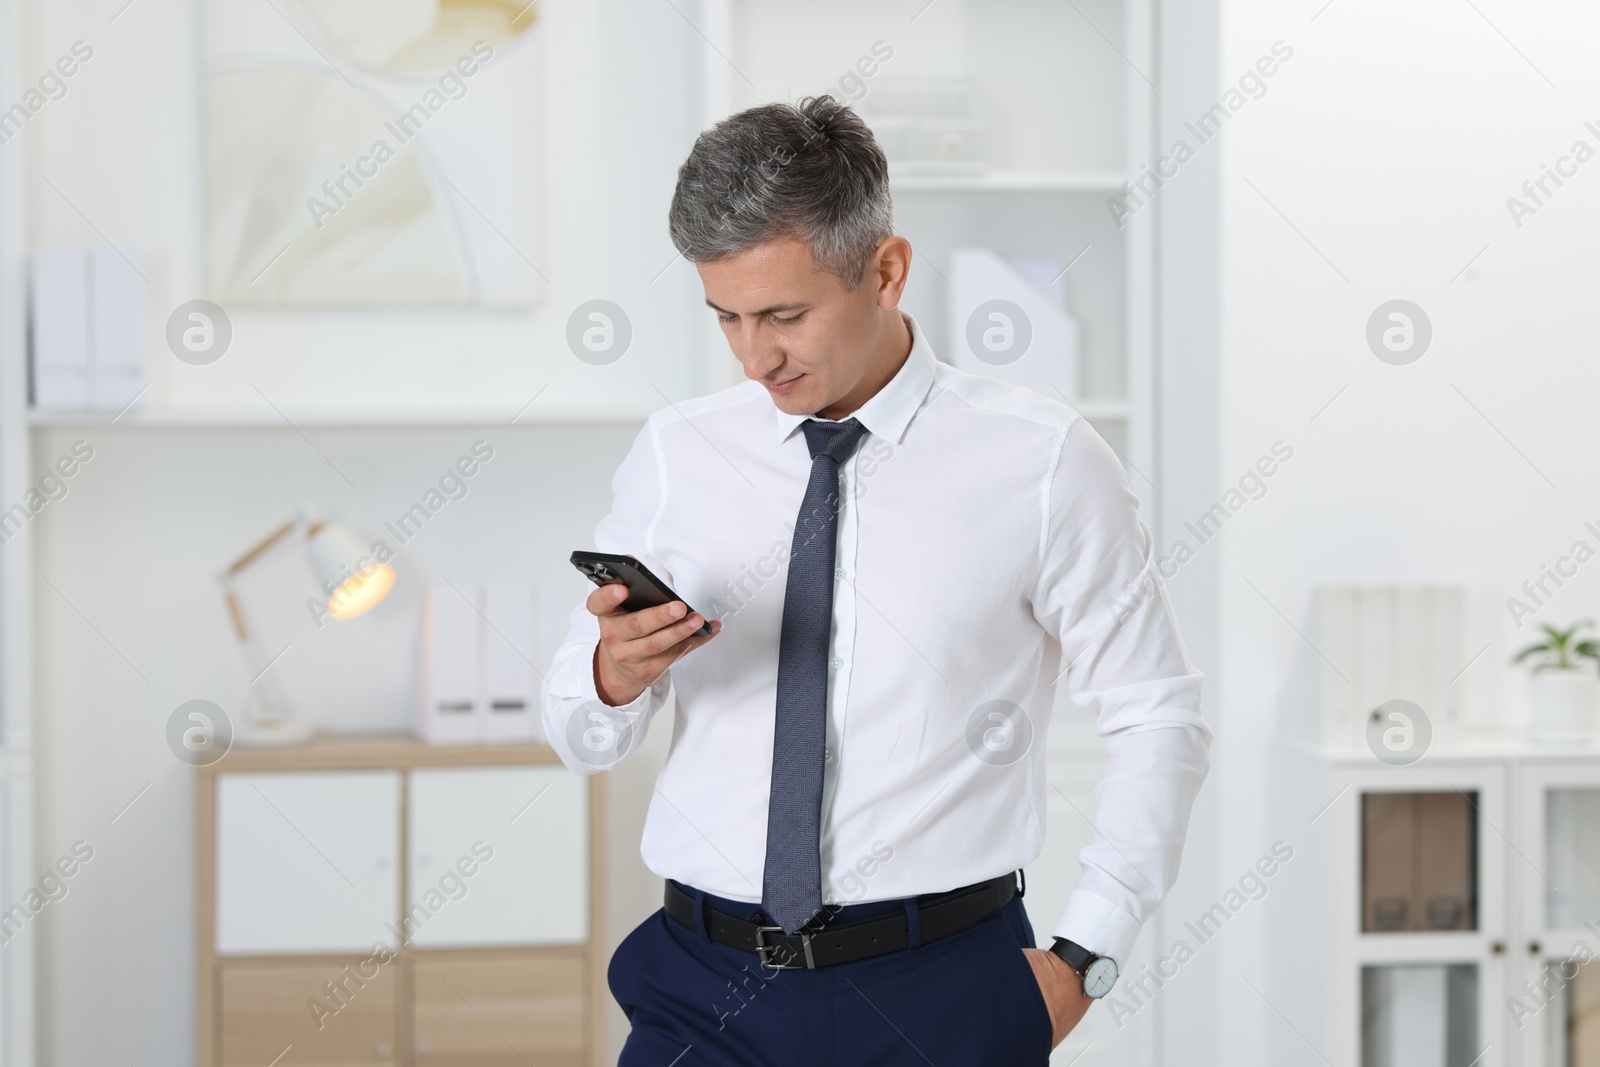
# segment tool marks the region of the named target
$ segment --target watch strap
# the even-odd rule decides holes
[[[1097,956],[1085,948],[1065,938],[1057,937],[1049,950],[1060,957],[1082,977],[1086,967]]]

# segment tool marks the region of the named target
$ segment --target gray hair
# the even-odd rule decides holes
[[[884,238],[893,234],[893,213],[886,160],[868,127],[851,108],[825,95],[801,100],[798,105],[771,104],[754,107],[723,120],[701,134],[679,172],[669,214],[670,235],[678,251],[691,262],[704,262],[735,254],[775,238],[789,236],[809,242],[817,268],[835,274],[853,291],[860,284],[869,258]]]

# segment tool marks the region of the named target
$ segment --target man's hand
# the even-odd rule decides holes
[[[602,702],[614,707],[628,704],[657,681],[676,660],[713,638],[721,629],[721,621],[711,621],[712,633],[706,636],[690,636],[706,622],[699,613],[688,613],[687,605],[680,601],[634,612],[624,612],[620,606],[629,593],[622,584],[610,584],[596,588],[586,600],[586,608],[598,618],[601,634],[593,660],[595,686]]]
[[[1094,1001],[1083,993],[1081,980],[1075,971],[1055,953],[1046,950],[1024,948],[1024,953],[1033,969],[1049,1012],[1053,1027],[1052,1049],[1058,1045],[1075,1028]]]

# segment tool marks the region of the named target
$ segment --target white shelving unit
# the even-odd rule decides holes
[[[991,167],[980,171],[893,170],[897,225],[917,253],[903,306],[917,317],[941,354],[948,352],[943,293],[951,249],[983,246],[1016,258],[1045,258],[1072,265],[1068,277],[1070,308],[1083,329],[1079,394],[1072,401],[1135,469],[1153,468],[1152,326],[1154,305],[1151,212],[1137,213],[1119,230],[1106,207],[1107,198],[1121,191],[1127,174],[1149,155],[1153,88],[1143,73],[1152,69],[1152,8],[1147,0],[1116,0],[1076,8],[1040,0],[940,3],[898,19],[837,0],[801,7],[770,0],[701,0],[706,125],[765,100],[828,92],[867,111],[875,83],[902,77],[971,77],[992,112],[995,150]],[[840,73],[877,44],[893,51],[853,95],[838,84]]]
[[[777,0],[703,0],[699,7],[706,125],[753,104],[838,90],[837,78],[876,41],[886,42],[895,52],[865,84],[869,95],[877,78],[992,75],[975,79],[994,113],[999,148],[992,169],[976,173],[893,173],[897,229],[912,241],[915,257],[904,303],[942,354],[948,352],[943,292],[952,248],[985,247],[1007,256],[1070,262],[1069,303],[1082,328],[1078,398],[1072,401],[1135,470],[1154,472],[1153,277],[1153,212],[1139,212],[1119,231],[1105,205],[1131,170],[1150,156],[1153,92],[1152,4],[1144,0],[1069,5],[1041,0],[948,0],[890,19],[879,10],[834,0],[800,6]],[[1050,729],[1047,839],[1041,857],[1029,870],[1026,904],[1043,943],[1080,873],[1075,854],[1092,839],[1093,787],[1104,770],[1104,754],[1087,715],[1061,702]],[[1157,997],[1127,1019],[1098,1007],[1053,1055],[1052,1063],[1085,1067],[1155,1064],[1161,1000]],[[1135,975],[1156,957],[1164,935],[1158,920],[1147,930],[1123,972]],[[1153,487],[1136,474],[1133,487],[1144,496],[1145,522],[1155,527]]]

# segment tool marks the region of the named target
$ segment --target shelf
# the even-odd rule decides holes
[[[1535,744],[1522,733],[1464,732],[1436,733],[1425,760],[1418,767],[1441,761],[1500,762],[1511,759],[1533,762],[1594,762],[1600,759],[1600,743],[1593,742],[1581,746],[1559,747]],[[1362,767],[1380,766],[1368,748],[1330,745],[1293,737],[1280,737],[1277,743],[1285,749],[1324,760],[1339,766],[1358,765]],[[1394,768],[1393,773],[1399,780],[1410,780],[1405,768]]]
[[[1120,192],[1126,179],[1125,173],[1115,171],[989,171],[968,174],[952,173],[891,173],[892,192],[1050,192],[1083,193]]]
[[[536,742],[511,742],[480,744],[431,744],[407,732],[331,732],[320,732],[308,741],[293,745],[253,747],[235,743],[219,762],[196,767],[196,773],[202,780],[220,773],[273,770],[404,768],[440,766],[460,767],[559,764],[559,756],[546,745]]]
[[[304,426],[335,428],[401,428],[437,426],[526,426],[580,424],[607,425],[640,425],[659,405],[633,408],[616,406],[601,407],[541,406],[536,403],[520,414],[514,409],[417,409],[289,408],[280,412],[272,409],[166,408],[134,409],[113,419],[115,412],[76,412],[28,411],[28,423],[34,427],[196,428],[288,428]]]
[[[1492,939],[1482,932],[1441,932],[1357,934],[1355,944],[1355,961],[1360,964],[1427,964],[1483,961]]]
[[[29,410],[27,423],[34,427],[196,428],[288,428],[302,426],[337,428],[396,428],[442,426],[499,426],[513,423],[514,410],[462,409],[371,409],[331,408],[285,408],[281,414],[273,409],[149,408],[131,410],[112,421],[116,413],[96,411],[66,412]],[[615,406],[600,407],[548,406],[533,405],[514,419],[516,425],[639,425],[662,405],[631,407]],[[1119,399],[1084,399],[1071,404],[1090,421],[1120,421],[1129,417],[1129,403]]]

